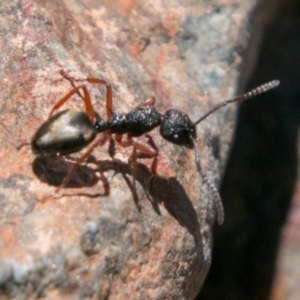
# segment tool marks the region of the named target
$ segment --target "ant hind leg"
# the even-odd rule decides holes
[[[93,84],[97,84],[104,85],[106,88],[106,107],[107,119],[109,120],[112,116],[113,112],[112,107],[112,88],[110,84],[105,80],[96,78],[89,77],[85,79],[76,79],[63,70],[61,70],[60,73],[62,76],[70,82],[73,88],[76,86],[74,82],[87,82]],[[83,97],[79,92],[79,96],[80,95],[82,99]]]

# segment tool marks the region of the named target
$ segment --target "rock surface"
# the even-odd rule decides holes
[[[0,50],[1,125],[0,136],[1,145],[0,152],[0,269],[1,299],[21,299],[42,297],[49,299],[194,299],[206,276],[211,262],[212,228],[215,217],[212,195],[199,178],[194,163],[193,151],[169,144],[160,137],[158,130],[154,130],[151,135],[160,152],[157,177],[152,194],[148,187],[151,159],[139,159],[137,178],[137,199],[133,199],[129,159],[132,150],[117,147],[114,163],[109,156],[107,146],[97,148],[87,162],[79,167],[66,188],[59,191],[53,199],[43,202],[48,195],[52,195],[74,163],[74,159],[57,157],[45,158],[35,157],[27,146],[19,150],[15,147],[25,140],[29,141],[37,128],[47,117],[54,103],[70,89],[70,85],[58,73],[62,68],[78,79],[91,76],[105,79],[112,84],[114,96],[114,110],[126,113],[150,96],[158,97],[157,108],[162,112],[171,107],[187,112],[194,121],[215,104],[231,96],[235,90],[243,50],[248,43],[247,16],[251,13],[256,1],[219,1],[218,5],[205,1],[186,1],[184,5],[177,2],[168,5],[163,1],[37,1],[5,1],[1,2]],[[201,162],[211,181],[218,181],[228,150],[234,118],[233,105],[216,114],[198,128]],[[96,86],[89,86],[95,110],[105,116],[105,92]],[[83,104],[78,96],[64,106],[83,108]],[[147,137],[141,137],[140,141],[147,144]]]
[[[264,37],[257,66],[250,82],[251,87],[276,77],[281,83],[279,87],[248,102],[243,103],[239,110],[237,128],[221,189],[226,213],[226,223],[214,232],[214,241],[213,262],[209,273],[198,299],[230,300],[235,299],[251,300],[255,299],[290,300],[299,298],[299,246],[299,139],[300,105],[299,99],[300,89],[299,83],[300,77],[300,1],[264,1],[265,9],[260,12],[267,21],[263,26]]]

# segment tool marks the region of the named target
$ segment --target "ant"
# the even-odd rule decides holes
[[[152,97],[140,104],[128,114],[114,114],[112,108],[112,90],[111,85],[102,79],[94,78],[88,78],[83,80],[75,79],[68,75],[65,71],[61,70],[60,74],[68,80],[69,80],[73,88],[55,104],[50,113],[47,121],[42,124],[36,132],[31,141],[31,148],[36,155],[65,155],[78,152],[90,145],[89,149],[79,158],[60,186],[56,190],[56,192],[66,184],[77,167],[91,154],[95,147],[104,145],[111,137],[114,133],[114,140],[123,147],[128,147],[133,146],[132,160],[133,178],[133,191],[136,192],[135,187],[135,174],[137,167],[137,151],[141,152],[153,158],[151,169],[153,176],[156,174],[157,160],[158,152],[133,140],[132,137],[138,137],[150,131],[160,125],[161,119],[160,115],[154,106],[156,98]],[[106,122],[94,112],[89,93],[85,85],[75,86],[74,81],[85,81],[94,84],[100,84],[106,86],[106,110],[107,120]],[[75,92],[84,100],[86,112],[69,109],[65,110],[53,115],[54,111],[61,107]],[[127,134],[127,139],[123,140],[123,134]],[[99,138],[98,133],[103,133]],[[83,96],[79,93],[83,90]]]
[[[146,154],[152,158],[151,171],[150,186],[156,174],[157,164],[158,150],[150,148],[133,140],[132,138],[141,136],[151,131],[156,127],[160,126],[160,132],[161,136],[171,143],[194,150],[196,168],[198,173],[207,184],[213,195],[216,207],[218,224],[221,225],[224,220],[224,212],[221,198],[216,187],[209,179],[201,167],[197,142],[198,140],[196,130],[197,125],[217,110],[231,103],[245,101],[278,86],[280,82],[278,80],[274,80],[257,87],[246,93],[218,104],[195,122],[191,121],[188,115],[178,110],[174,109],[167,110],[164,115],[160,114],[154,106],[156,99],[152,97],[143,102],[126,114],[114,114],[112,106],[112,87],[106,80],[95,78],[75,79],[61,69],[60,74],[68,80],[72,84],[72,89],[55,104],[50,113],[47,121],[43,123],[32,138],[31,145],[33,152],[38,155],[64,155],[80,151],[89,146],[88,150],[77,160],[75,164],[56,191],[67,184],[77,166],[81,164],[92,152],[98,146],[102,146],[114,135],[115,141],[123,147],[133,147],[132,158],[133,188],[135,193],[135,174],[137,167],[137,151]],[[89,93],[85,85],[83,84],[76,86],[74,82],[87,82],[93,84],[99,84],[105,86],[106,90],[106,113],[107,121],[105,121],[94,112]],[[53,115],[54,111],[61,107],[73,94],[77,94],[84,100],[86,111],[79,111],[71,109],[67,109]],[[127,136],[123,141],[123,135]]]

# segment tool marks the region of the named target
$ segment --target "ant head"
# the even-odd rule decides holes
[[[160,128],[160,132],[163,137],[167,140],[172,143],[192,149],[194,148],[194,144],[193,140],[196,139],[196,127],[194,123],[190,119],[187,114],[175,109],[169,109],[165,114],[162,120]]]

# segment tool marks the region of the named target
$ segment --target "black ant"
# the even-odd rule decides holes
[[[80,151],[90,145],[89,149],[77,160],[73,168],[68,174],[61,185],[57,188],[56,192],[62,187],[66,185],[75,169],[79,165],[91,154],[95,147],[104,145],[110,137],[114,134],[115,141],[123,147],[133,146],[132,162],[133,174],[133,189],[135,193],[135,174],[137,166],[137,150],[153,158],[151,169],[153,176],[156,174],[157,160],[157,151],[133,140],[132,137],[138,137],[150,131],[160,125],[161,117],[154,106],[156,98],[152,97],[140,104],[128,114],[114,114],[112,110],[112,90],[111,85],[104,80],[95,78],[89,78],[82,80],[74,79],[61,69],[60,74],[71,82],[73,89],[60,99],[54,106],[50,113],[47,121],[43,123],[32,138],[31,145],[33,152],[38,155],[65,155]],[[106,107],[107,121],[106,122],[94,112],[89,93],[85,85],[75,86],[74,81],[84,81],[95,84],[105,85],[106,89]],[[69,109],[65,110],[53,115],[54,111],[63,105],[75,93],[79,94],[85,102],[86,112]],[[123,134],[127,134],[127,139],[123,141]],[[82,97],[80,90],[84,91]],[[98,133],[103,133],[99,138]]]
[[[158,150],[150,148],[133,140],[132,137],[138,137],[151,131],[156,127],[160,126],[160,133],[165,139],[174,144],[186,147],[190,149],[194,149],[195,161],[198,173],[208,185],[214,197],[218,223],[222,224],[224,220],[224,214],[222,202],[216,187],[208,178],[200,166],[199,151],[197,145],[197,140],[196,126],[218,109],[230,103],[243,101],[265,92],[278,86],[280,82],[277,80],[271,81],[256,88],[244,94],[220,103],[195,122],[192,122],[187,114],[175,109],[170,109],[163,115],[158,112],[155,107],[155,98],[151,97],[126,114],[114,114],[112,107],[112,89],[110,84],[106,80],[94,78],[75,79],[62,70],[61,75],[71,82],[73,88],[55,104],[49,115],[48,120],[38,129],[33,138],[31,144],[34,153],[41,155],[64,155],[77,152],[89,146],[89,148],[77,161],[73,168],[68,174],[61,185],[57,189],[57,191],[66,184],[69,180],[76,167],[80,164],[91,154],[95,147],[104,145],[113,134],[116,142],[124,147],[133,146],[132,160],[133,180],[133,186],[135,191],[135,174],[137,166],[137,151],[144,153],[153,158],[151,169],[152,176],[150,180],[152,182],[156,174]],[[105,121],[94,112],[89,93],[85,85],[76,86],[74,82],[86,82],[94,84],[100,84],[106,86],[106,109],[107,121]],[[86,112],[68,109],[53,115],[54,111],[63,105],[76,92],[84,101],[86,108]],[[125,133],[126,139],[122,140]],[[83,96],[79,93],[83,90]]]

